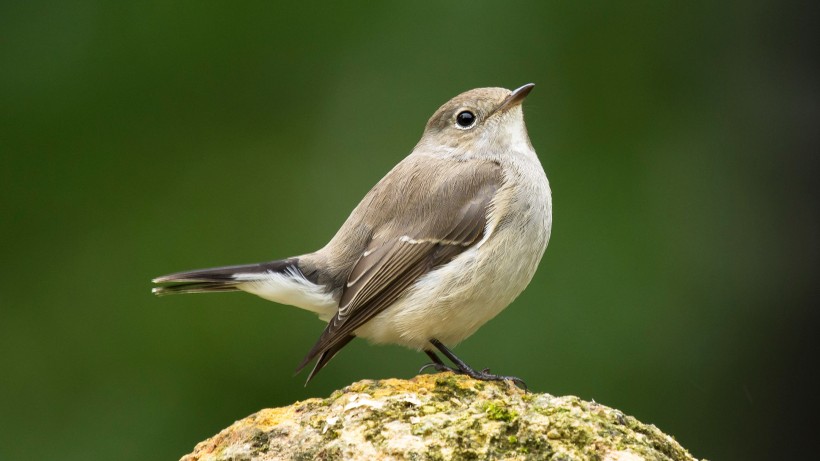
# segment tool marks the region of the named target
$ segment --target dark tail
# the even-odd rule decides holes
[[[305,387],[315,376],[338,352],[340,350],[352,340],[356,336],[348,335],[341,340],[341,341],[322,352],[319,357],[314,367],[310,373],[305,383]],[[297,374],[314,358],[309,354],[299,365],[296,370]]]
[[[294,258],[255,264],[228,266],[197,270],[175,273],[158,277],[152,280],[155,284],[166,284],[152,289],[153,293],[159,296],[174,294],[238,291],[239,284],[252,280],[254,274],[265,274],[271,272],[280,272],[297,267],[298,260]]]

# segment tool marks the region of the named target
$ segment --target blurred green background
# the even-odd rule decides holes
[[[818,78],[810,49],[813,11],[784,2],[351,2],[329,6],[275,2],[37,2],[0,3],[0,232],[3,262],[0,272],[0,459],[175,459],[237,419],[259,410],[329,393],[361,378],[412,377],[427,357],[398,347],[372,347],[355,340],[306,388],[293,370],[324,328],[311,314],[242,294],[154,298],[150,293],[150,278],[177,270],[274,259],[317,249],[329,239],[364,193],[414,146],[429,115],[450,97],[473,87],[538,84],[525,105],[529,132],[554,188],[554,237],[534,281],[516,303],[455,350],[472,365],[523,377],[534,391],[576,395],[618,408],[673,435],[696,456],[714,459],[784,459],[808,444],[798,411],[814,388],[817,313],[807,300],[816,290],[818,215],[814,210],[818,147]]]

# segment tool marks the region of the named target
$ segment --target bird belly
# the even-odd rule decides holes
[[[463,253],[448,263],[423,276],[397,301],[357,330],[355,335],[377,343],[397,344],[419,350],[429,348],[429,340],[435,338],[447,345],[454,345],[472,335],[477,329],[504,309],[522,292],[533,276],[546,246],[548,231],[542,227],[542,231],[536,230],[532,236],[519,226],[507,226],[495,233],[482,244]]]

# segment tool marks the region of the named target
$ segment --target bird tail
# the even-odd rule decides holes
[[[152,289],[153,294],[160,296],[176,294],[237,291],[241,289],[239,285],[255,279],[261,279],[270,274],[283,273],[297,269],[297,262],[294,258],[269,262],[244,265],[227,266],[174,273],[154,278],[151,282],[164,285]]]
[[[154,278],[152,282],[162,285],[151,289],[154,294],[160,296],[176,294],[215,292],[244,291],[278,303],[292,305],[315,313],[324,321],[330,320],[335,314],[338,306],[332,288],[319,283],[315,270],[310,270],[311,264],[307,263],[308,270],[303,271],[298,257],[263,263],[212,268],[175,273]],[[343,346],[354,338],[351,334],[319,353],[312,353],[299,367],[299,371],[318,355],[319,359],[308,377],[308,382],[324,367]],[[305,272],[312,275],[306,278]]]

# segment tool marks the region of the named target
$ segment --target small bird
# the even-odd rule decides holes
[[[365,196],[327,245],[313,253],[267,262],[181,272],[154,278],[156,295],[209,292],[244,291],[281,304],[292,305],[315,313],[328,324],[295,372],[316,360],[306,384],[355,336],[380,344],[397,344],[425,352],[433,362],[422,367],[468,375],[476,379],[492,381],[507,380],[526,388],[522,379],[472,369],[446,346],[457,344],[507,307],[530,283],[550,238],[552,219],[551,193],[547,177],[529,140],[521,104],[535,84],[526,84],[513,91],[502,88],[479,88],[462,93],[441,106],[428,121],[421,138],[413,151],[382,178]],[[448,366],[434,351],[438,350],[454,364]]]

